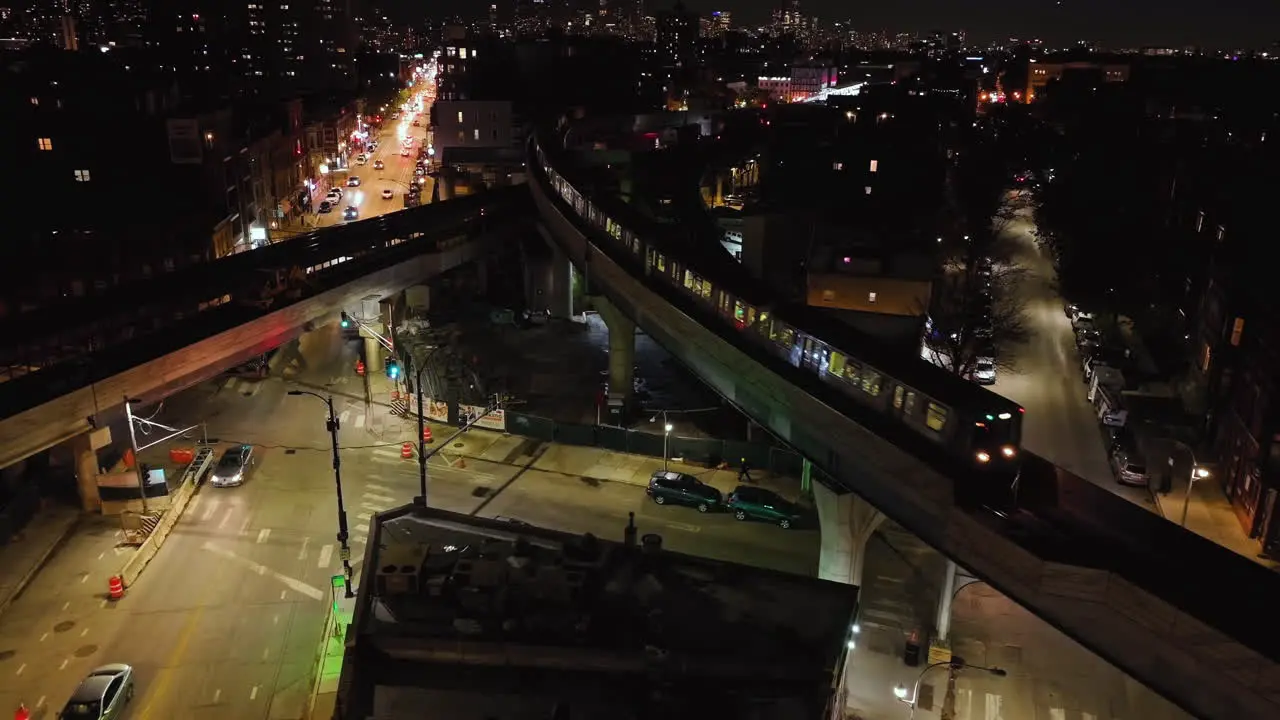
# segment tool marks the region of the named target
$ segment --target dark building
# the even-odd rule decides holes
[[[425,706],[449,716],[500,717],[608,717],[620,720],[749,717],[761,720],[821,716],[837,696],[858,593],[853,586],[681,554],[663,548],[661,536],[633,527],[618,527],[617,541],[409,506],[374,516],[363,566],[369,568],[354,600],[335,600],[345,642],[340,677],[333,680],[335,719],[377,717],[389,720],[420,718]]]
[[[263,0],[247,3],[223,3],[212,0],[147,0],[147,44],[164,52],[179,72],[220,76],[237,87],[265,91],[319,91],[352,90],[356,87],[356,54],[360,41],[357,24],[360,0]]]
[[[655,68],[668,93],[678,85],[688,85],[699,61],[699,17],[697,13],[686,9],[682,2],[676,2],[673,8],[656,13],[654,57]]]
[[[277,206],[276,194],[291,191],[290,178],[300,172],[294,161],[295,135],[302,113],[297,103],[264,108],[237,106],[216,100],[198,104],[187,99],[173,75],[147,72],[116,53],[71,53],[46,47],[6,57],[0,107],[14,128],[0,137],[0,163],[22,170],[24,180],[39,190],[25,198],[21,221],[13,225],[4,252],[4,281],[0,296],[0,315],[19,312],[61,297],[92,295],[135,278],[143,278],[237,251],[255,241],[264,241]]]

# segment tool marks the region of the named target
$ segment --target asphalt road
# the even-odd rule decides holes
[[[1026,448],[1060,466],[1143,507],[1155,508],[1146,489],[1123,486],[1116,483],[1109,467],[1102,434],[1095,411],[1087,398],[1087,389],[1070,322],[1064,312],[1063,302],[1056,289],[1056,274],[1050,258],[1037,246],[1031,233],[1035,226],[1028,215],[1011,222],[1006,231],[1016,244],[1012,262],[1025,273],[1019,283],[1017,302],[1025,308],[1030,342],[1014,350],[1017,368],[1015,372],[1001,371],[993,390],[1023,405],[1026,409],[1023,430],[1023,443]]]
[[[410,120],[403,117],[399,120],[386,119],[377,137],[378,147],[364,166],[353,163],[349,171],[333,175],[335,182],[342,185],[345,194],[338,206],[330,213],[315,213],[308,217],[308,223],[321,228],[345,223],[342,210],[354,204],[359,213],[357,221],[404,209],[404,194],[413,180],[417,152],[427,138],[426,125],[429,109],[424,107],[419,127],[413,127]],[[410,136],[414,141],[409,157],[401,157],[401,140]],[[432,194],[434,179],[429,177],[423,188],[423,202],[429,202]],[[357,187],[345,187],[346,180],[352,176],[360,177],[361,185]],[[385,199],[380,195],[384,189],[392,191],[393,198]],[[377,160],[382,160],[385,166],[381,171],[374,168]]]
[[[42,717],[53,717],[78,681],[95,665],[123,661],[137,668],[137,694],[125,717],[143,720],[179,718],[247,720],[301,718],[310,692],[308,678],[321,636],[330,577],[340,570],[334,485],[322,403],[314,398],[286,395],[291,386],[278,377],[262,381],[226,378],[197,386],[165,402],[155,420],[188,424],[205,420],[209,435],[225,446],[233,442],[255,443],[257,462],[238,488],[203,487],[155,560],[122,601],[105,602],[106,578],[119,567],[112,524],[106,520],[73,537],[0,620],[0,701],[24,699]],[[670,549],[804,573],[816,571],[817,530],[788,531],[681,508],[660,508],[647,501],[641,487],[599,481],[497,461],[465,460],[441,455],[431,460],[430,504],[463,513],[516,517],[526,522],[621,539],[628,512],[635,512],[640,532],[660,532]],[[349,368],[355,349],[339,339],[336,327],[327,327],[302,340],[305,369],[295,369],[295,380],[333,392],[341,419],[342,473],[357,573],[372,514],[410,502],[418,490],[417,461],[400,458],[400,445],[417,427],[353,398],[360,385]]]

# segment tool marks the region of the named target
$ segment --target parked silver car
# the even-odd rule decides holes
[[[93,670],[73,692],[68,702],[59,716],[60,720],[115,720],[123,716],[126,707],[134,694],[134,680],[133,669],[128,664],[108,664]]]
[[[216,487],[235,487],[243,483],[253,462],[253,447],[249,445],[239,445],[226,450],[211,473],[210,484]]]

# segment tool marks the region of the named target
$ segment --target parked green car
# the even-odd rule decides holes
[[[748,519],[764,520],[775,523],[786,530],[803,521],[805,514],[799,506],[766,489],[750,486],[740,485],[731,492],[727,501],[727,507],[737,520],[744,521]]]
[[[693,506],[703,513],[719,509],[722,505],[722,496],[719,490],[698,480],[694,476],[679,472],[659,470],[653,473],[646,492],[656,504],[662,505],[670,503]]]

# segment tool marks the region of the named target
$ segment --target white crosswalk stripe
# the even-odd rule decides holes
[[[345,410],[339,414],[340,425],[344,425],[348,424],[351,414],[349,410]]]
[[[366,415],[362,414],[357,417],[355,423],[357,428],[364,428],[366,421]]]
[[[222,387],[223,391],[231,392],[235,390],[237,383],[237,378],[231,378],[224,383]]]

